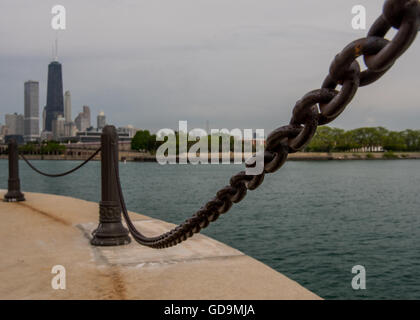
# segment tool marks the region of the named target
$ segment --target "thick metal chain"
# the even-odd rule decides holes
[[[95,157],[101,150],[101,148],[98,148],[92,155],[83,162],[74,168],[68,171],[62,173],[54,174],[46,173],[41,171],[31,164],[27,158],[21,153],[20,156],[28,165],[30,168],[39,174],[48,177],[56,178],[57,177],[62,177],[72,173],[79,169]]]
[[[268,135],[264,155],[264,173],[255,176],[247,175],[245,171],[241,171],[230,179],[230,184],[217,192],[216,197],[208,202],[189,219],[172,230],[156,237],[145,237],[135,228],[128,215],[119,180],[118,165],[115,166],[115,176],[119,191],[122,210],[129,229],[134,239],[141,244],[154,248],[164,248],[176,245],[197,233],[230,209],[234,203],[240,202],[245,196],[248,190],[254,190],[263,182],[265,174],[277,171],[285,162],[289,153],[293,153],[301,150],[308,144],[314,135],[318,126],[328,124],[340,115],[353,98],[358,88],[373,83],[381,77],[392,67],[395,62],[409,47],[414,40],[420,27],[420,2],[416,0],[387,0],[384,5],[382,14],[375,22],[369,30],[367,37],[353,41],[338,54],[333,61],[321,88],[310,92],[303,96],[294,106],[292,119],[288,125],[277,128]],[[392,26],[399,30],[391,41],[384,38]],[[362,72],[357,59],[363,56],[367,69]],[[251,167],[255,164],[256,155],[246,163],[247,167]],[[336,89],[341,84],[341,90]]]

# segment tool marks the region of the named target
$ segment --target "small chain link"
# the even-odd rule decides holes
[[[33,165],[30,162],[22,153],[19,154],[22,159],[27,163],[30,168],[39,174],[47,177],[51,177],[55,178],[58,177],[62,177],[72,173],[79,169],[94,158],[101,150],[101,148],[98,148],[92,155],[79,165],[72,169],[63,173],[53,174],[43,172],[38,169]]]

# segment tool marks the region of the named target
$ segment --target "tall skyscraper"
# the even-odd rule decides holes
[[[66,91],[64,95],[64,116],[65,120],[67,123],[72,122],[71,113],[71,96],[70,91]]]
[[[106,117],[103,111],[102,111],[98,114],[97,119],[97,127],[100,131],[101,130],[106,126]]]
[[[24,85],[24,137],[25,141],[36,141],[39,137],[39,83],[36,81],[27,81]]]
[[[62,69],[62,65],[58,61],[54,61],[49,64],[48,69],[47,101],[46,109],[45,130],[48,131],[52,131],[52,121],[59,115],[64,116],[63,93]]]

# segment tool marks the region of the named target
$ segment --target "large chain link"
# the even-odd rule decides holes
[[[277,171],[285,162],[289,154],[302,150],[310,141],[314,135],[318,126],[328,124],[340,115],[353,98],[359,87],[373,83],[381,77],[392,67],[395,62],[409,47],[414,40],[420,27],[420,2],[416,0],[387,0],[384,5],[382,14],[375,22],[369,30],[367,37],[353,41],[342,50],[335,58],[331,64],[328,75],[325,79],[320,89],[312,91],[303,96],[294,106],[292,119],[288,125],[277,128],[268,135],[264,155],[264,172],[259,175],[247,175],[245,171],[241,171],[230,179],[230,184],[217,192],[216,197],[208,202],[189,219],[172,230],[159,236],[150,238],[143,235],[135,228],[128,215],[119,180],[118,167],[116,164],[115,177],[117,181],[123,213],[130,231],[134,239],[141,244],[155,248],[164,248],[176,245],[197,233],[230,209],[234,203],[238,203],[246,196],[247,190],[254,190],[263,182],[265,174]],[[391,41],[384,38],[392,26],[399,30]],[[367,68],[362,72],[357,59],[362,55]],[[255,163],[257,155],[245,162],[247,167],[252,167]],[[338,92],[338,85],[342,86]]]

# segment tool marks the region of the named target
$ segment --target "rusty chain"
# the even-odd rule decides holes
[[[230,178],[230,184],[217,192],[216,197],[208,202],[189,219],[173,229],[159,236],[153,237],[146,237],[137,230],[129,218],[121,187],[118,170],[118,159],[116,159],[115,174],[122,211],[128,227],[133,237],[138,243],[154,248],[164,248],[176,245],[197,233],[230,209],[234,203],[238,203],[246,196],[247,190],[254,190],[263,182],[265,174],[277,171],[285,162],[289,153],[294,153],[303,149],[310,141],[314,135],[318,126],[328,124],[340,115],[353,98],[359,87],[373,83],[381,77],[392,67],[395,62],[409,47],[414,40],[420,27],[420,2],[416,0],[388,0],[384,3],[382,15],[374,23],[368,33],[367,37],[353,41],[338,54],[330,65],[329,72],[320,89],[314,90],[303,96],[294,106],[292,119],[288,125],[277,128],[268,135],[264,155],[264,170],[261,175],[251,176],[242,171]],[[384,38],[392,27],[399,30],[391,41]],[[357,59],[363,56],[367,69],[362,72]],[[255,164],[256,156],[246,162],[246,167],[251,167]],[[337,90],[339,84],[341,88]]]

